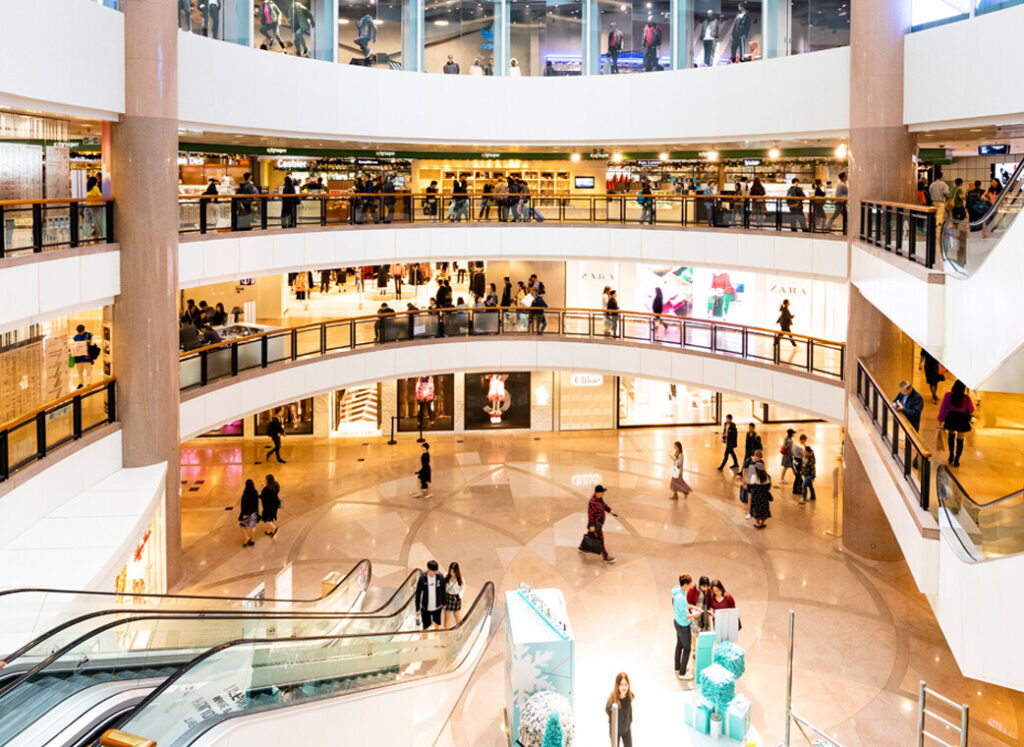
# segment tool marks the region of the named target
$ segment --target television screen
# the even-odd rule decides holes
[[[591,176],[576,176],[574,179],[575,189],[591,189],[595,188],[595,177]]]
[[[1008,162],[998,163],[991,164],[991,178],[999,180],[1001,184],[1006,185],[1016,169],[1018,165],[1016,162]]]

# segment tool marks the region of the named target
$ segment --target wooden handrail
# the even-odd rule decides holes
[[[56,407],[73,400],[77,397],[81,397],[92,393],[106,387],[111,382],[115,381],[114,377],[109,377],[59,398],[51,401],[28,413],[17,417],[4,423],[0,423],[0,431],[10,430],[20,425],[33,419],[46,410]]]
[[[35,204],[50,204],[89,203],[91,204],[112,202],[114,197],[84,197],[82,198],[52,198],[28,200],[0,200],[0,206],[30,205]]]
[[[716,325],[741,331],[765,333],[775,336],[793,337],[806,341],[845,348],[845,342],[771,329],[719,321],[618,309],[612,310],[565,307],[540,307],[512,306],[478,307],[466,305],[440,308],[425,308],[414,311],[402,310],[387,313],[328,319],[289,327],[284,327],[223,341],[180,353],[179,357],[193,356],[204,352],[273,335],[296,332],[332,324],[351,323],[418,314],[434,314],[466,312],[485,313],[516,312],[520,313],[539,312],[549,313],[566,312],[576,312],[601,315],[606,314],[625,315],[648,318],[653,321],[671,320],[701,324]]]
[[[416,193],[404,191],[397,191],[393,193],[357,193],[353,192],[327,193],[320,192],[287,194],[277,193],[255,193],[251,194],[235,193],[212,195],[203,194],[191,196],[179,196],[179,202],[198,200],[238,199],[276,199],[281,198],[343,200],[362,197],[379,198],[398,198],[402,197],[451,199],[462,197],[497,199],[516,198],[551,199],[628,200],[641,196],[639,192],[594,194],[492,193],[470,193],[454,195],[450,193]],[[761,196],[726,194],[705,195],[699,194],[652,193],[650,197],[662,199],[749,200],[755,201],[780,200],[791,200],[829,202],[849,202],[847,197],[817,197],[813,196],[795,197],[783,195],[775,196],[765,195]]]
[[[861,201],[867,204],[874,205],[892,207],[929,213],[936,213],[938,209],[934,206],[930,206],[918,203],[907,203],[887,201],[865,199]]]
[[[157,742],[116,729],[111,729],[103,733],[101,740],[101,744],[105,747],[157,747]]]
[[[858,363],[865,374],[874,386],[883,396],[884,403],[894,417],[898,418],[904,424],[904,429],[923,457],[932,458],[932,452],[924,446],[916,430],[909,422],[903,414],[896,410],[884,388],[878,383],[862,359],[858,359]]]

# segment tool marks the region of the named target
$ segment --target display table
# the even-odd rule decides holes
[[[564,597],[559,589],[520,590],[505,592],[506,621],[505,672],[506,707],[513,735],[519,735],[521,709],[527,698],[540,690],[551,690],[565,697],[572,705],[574,692],[574,638],[568,619]]]

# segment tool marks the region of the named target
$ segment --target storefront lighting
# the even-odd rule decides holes
[[[617,152],[613,154],[611,159],[613,163],[619,163],[621,162],[623,158],[622,153]]]
[[[537,387],[534,393],[535,402],[538,406],[543,407],[548,405],[550,401],[550,394],[548,390],[543,384]]]
[[[840,144],[835,150],[835,156],[840,159],[846,158],[848,150],[846,144]]]
[[[659,160],[664,161],[670,160],[669,159],[669,153],[667,152],[663,152],[659,154]]]
[[[778,148],[773,148],[769,150],[768,155],[770,159],[778,159],[780,155],[780,152]]]
[[[573,162],[578,162],[582,159],[579,153],[572,153],[569,159]]]
[[[718,162],[719,155],[717,151],[707,151],[706,157],[709,162]]]
[[[444,19],[434,20],[434,25],[439,26],[445,27],[449,25],[448,21]]]

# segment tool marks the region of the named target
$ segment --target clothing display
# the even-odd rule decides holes
[[[730,62],[742,62],[747,40],[749,36],[751,24],[751,16],[746,10],[745,6],[740,5],[738,14],[734,20],[731,37]]]
[[[715,51],[720,32],[720,22],[718,18],[714,16],[713,12],[709,10],[701,25],[699,37],[702,41],[704,49],[704,66],[708,67],[714,65]]]
[[[372,51],[369,46],[371,42],[375,42],[377,37],[377,29],[375,24],[371,15],[367,14],[360,19],[358,26],[358,36],[354,41],[359,47],[363,54],[364,59],[369,59],[371,55]]]
[[[650,16],[643,32],[643,46],[644,50],[643,61],[643,71],[648,72],[659,69],[658,58],[658,52],[662,39],[662,27],[654,23]]]
[[[201,0],[200,7],[203,15],[202,28],[202,34],[214,38],[219,38],[219,33],[221,4],[222,0]]]
[[[191,31],[191,11],[192,9],[191,0],[178,0],[177,6],[178,8],[178,18],[179,28],[184,31],[189,32]]]
[[[608,55],[611,74],[619,74],[618,62],[618,58],[621,52],[624,41],[624,35],[613,23],[608,36]]]
[[[313,14],[306,6],[297,1],[292,4],[291,21],[296,55],[305,57],[309,55],[309,48],[307,43],[307,39],[315,25],[315,20]]]

